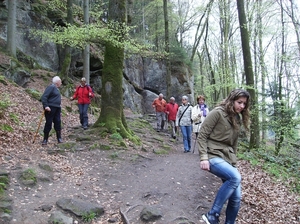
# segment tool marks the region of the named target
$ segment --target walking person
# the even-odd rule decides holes
[[[194,106],[192,112],[193,127],[193,131],[195,134],[197,139],[199,131],[201,127],[201,125],[204,120],[209,112],[209,110],[206,104],[205,103],[205,98],[203,95],[199,95],[197,98],[197,105]]]
[[[45,120],[46,120],[44,128],[44,138],[42,142],[42,145],[47,145],[50,131],[51,131],[52,127],[52,123],[54,123],[54,128],[56,132],[56,135],[58,143],[62,143],[61,130],[61,96],[60,92],[58,88],[60,87],[62,83],[60,77],[56,76],[52,79],[52,84],[47,87],[44,92],[41,98],[41,99],[45,113]]]
[[[171,126],[172,130],[172,135],[171,133],[172,138],[176,139],[176,125],[175,127],[176,116],[178,109],[179,106],[178,105],[175,101],[175,98],[173,97],[171,97],[169,103],[167,103],[166,107],[165,112],[167,116],[167,119]]]
[[[165,108],[167,103],[166,102],[163,98],[163,94],[161,92],[158,97],[153,101],[152,106],[155,110],[156,114],[157,124],[157,132],[159,132],[164,129],[164,124],[166,119],[165,116]]]
[[[76,89],[75,93],[74,94],[70,99],[71,100],[78,99],[78,105],[80,117],[80,123],[83,129],[86,130],[88,127],[88,111],[89,105],[91,101],[91,98],[94,97],[94,94],[91,87],[90,86],[86,84],[86,79],[84,78],[82,78],[80,82],[80,84]]]
[[[176,129],[177,127],[177,130],[179,125],[182,133],[184,148],[184,153],[190,152],[191,148],[192,124],[191,115],[192,117],[192,106],[189,104],[187,96],[182,96],[182,104],[179,108],[176,117]]]
[[[238,138],[241,125],[243,125],[246,130],[248,130],[250,115],[249,111],[250,97],[249,93],[246,91],[241,89],[237,89],[232,91],[226,99],[210,112],[202,124],[198,139],[200,159],[200,168],[208,171],[220,178],[223,183],[218,191],[211,209],[208,213],[202,215],[202,219],[208,224],[215,224],[219,223],[219,217],[223,207],[227,201],[226,215],[225,224],[234,224],[240,207],[241,195],[241,176],[236,167],[237,158],[236,156],[238,144]]]

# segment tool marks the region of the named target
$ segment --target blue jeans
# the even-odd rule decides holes
[[[190,151],[191,150],[191,146],[192,130],[192,126],[180,126],[180,127],[183,137],[184,150],[186,151]]]
[[[219,189],[212,207],[210,214],[214,214],[216,213],[220,214],[223,206],[226,202],[228,200],[226,211],[226,217],[225,224],[234,224],[240,207],[241,195],[241,176],[236,167],[233,166],[221,158],[217,157],[218,158],[213,158],[209,160],[210,166],[210,172],[222,179],[223,183]]]
[[[79,111],[80,117],[80,122],[83,127],[87,127],[88,125],[88,116],[87,112],[88,110],[89,104],[78,104]]]

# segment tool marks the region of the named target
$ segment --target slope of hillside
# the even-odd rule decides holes
[[[44,223],[54,208],[48,212],[35,212],[44,202],[50,204],[55,207],[55,200],[64,195],[83,198],[99,202],[105,206],[105,214],[92,223],[122,223],[119,213],[119,208],[128,208],[128,217],[135,223],[142,223],[134,212],[139,211],[142,205],[157,205],[164,213],[164,218],[179,217],[187,217],[195,223],[201,223],[201,214],[209,208],[220,181],[208,173],[200,170],[198,163],[198,154],[182,154],[182,140],[175,141],[169,137],[168,133],[158,133],[148,128],[134,128],[135,115],[127,111],[126,117],[130,119],[128,123],[142,140],[144,145],[138,147],[128,143],[127,150],[114,149],[110,151],[103,149],[91,151],[94,146],[105,144],[110,144],[108,139],[95,136],[90,141],[84,140],[80,141],[74,140],[74,135],[79,135],[83,132],[79,127],[76,103],[63,97],[62,104],[64,112],[62,116],[63,128],[62,134],[65,141],[75,142],[76,154],[71,150],[62,155],[51,155],[49,150],[56,147],[56,140],[54,136],[50,137],[49,147],[45,148],[41,147],[42,133],[44,118],[34,144],[33,140],[42,114],[42,105],[38,100],[34,99],[27,93],[25,88],[19,87],[0,76],[0,169],[4,168],[10,172],[12,184],[9,191],[15,202],[13,209],[13,215],[14,223]],[[299,195],[293,194],[279,181],[275,181],[258,167],[252,167],[247,161],[240,161],[239,166],[243,179],[243,200],[236,224],[247,223],[300,223],[300,210]],[[43,185],[36,189],[21,188],[17,182],[18,169],[34,166],[42,160],[46,161],[57,171],[52,184]],[[51,78],[47,72],[35,71],[35,75],[27,85],[27,89],[34,89],[42,93],[47,85],[51,83]],[[168,154],[162,156],[153,152],[163,147],[169,149]],[[98,115],[89,114],[92,124]],[[155,120],[150,119],[151,125],[155,127]],[[155,222],[165,224],[165,219]],[[67,112],[66,107],[72,108],[72,112]]]

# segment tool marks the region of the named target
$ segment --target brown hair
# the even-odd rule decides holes
[[[197,98],[197,104],[199,101],[199,99],[203,99],[205,102],[205,97],[202,95],[198,95]]]
[[[238,121],[239,120],[235,119],[237,115],[234,109],[234,101],[238,100],[241,97],[245,97],[247,98],[247,102],[245,106],[245,107],[241,113],[242,117],[242,123],[247,131],[248,129],[249,131],[250,117],[250,113],[249,109],[250,103],[250,94],[246,91],[242,89],[236,89],[232,91],[225,100],[220,103],[219,106],[223,107],[228,115],[230,120],[235,128],[238,128]]]

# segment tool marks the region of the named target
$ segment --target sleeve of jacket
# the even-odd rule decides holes
[[[192,110],[192,115],[191,119],[192,119],[194,123],[198,123],[200,121],[201,117],[198,116],[199,112],[198,109],[198,105],[197,105],[193,107]]]
[[[78,97],[79,86],[77,86],[72,98],[75,99]]]
[[[180,106],[177,112],[176,117],[175,126],[179,126],[179,119],[181,115],[181,108],[183,107]]]
[[[88,90],[90,95],[89,97],[92,98],[95,96],[93,91],[91,87],[92,86],[88,86]]]
[[[45,90],[41,98],[41,101],[43,105],[43,108],[45,108],[49,106],[48,103],[48,99],[52,91],[52,87],[53,88],[50,84]]]
[[[204,121],[201,126],[201,130],[199,133],[198,141],[199,147],[198,149],[201,161],[204,160],[208,160],[207,147],[207,140],[209,137],[211,133],[217,124],[219,120],[221,113],[220,115],[220,111],[216,110],[212,110],[208,115]]]

